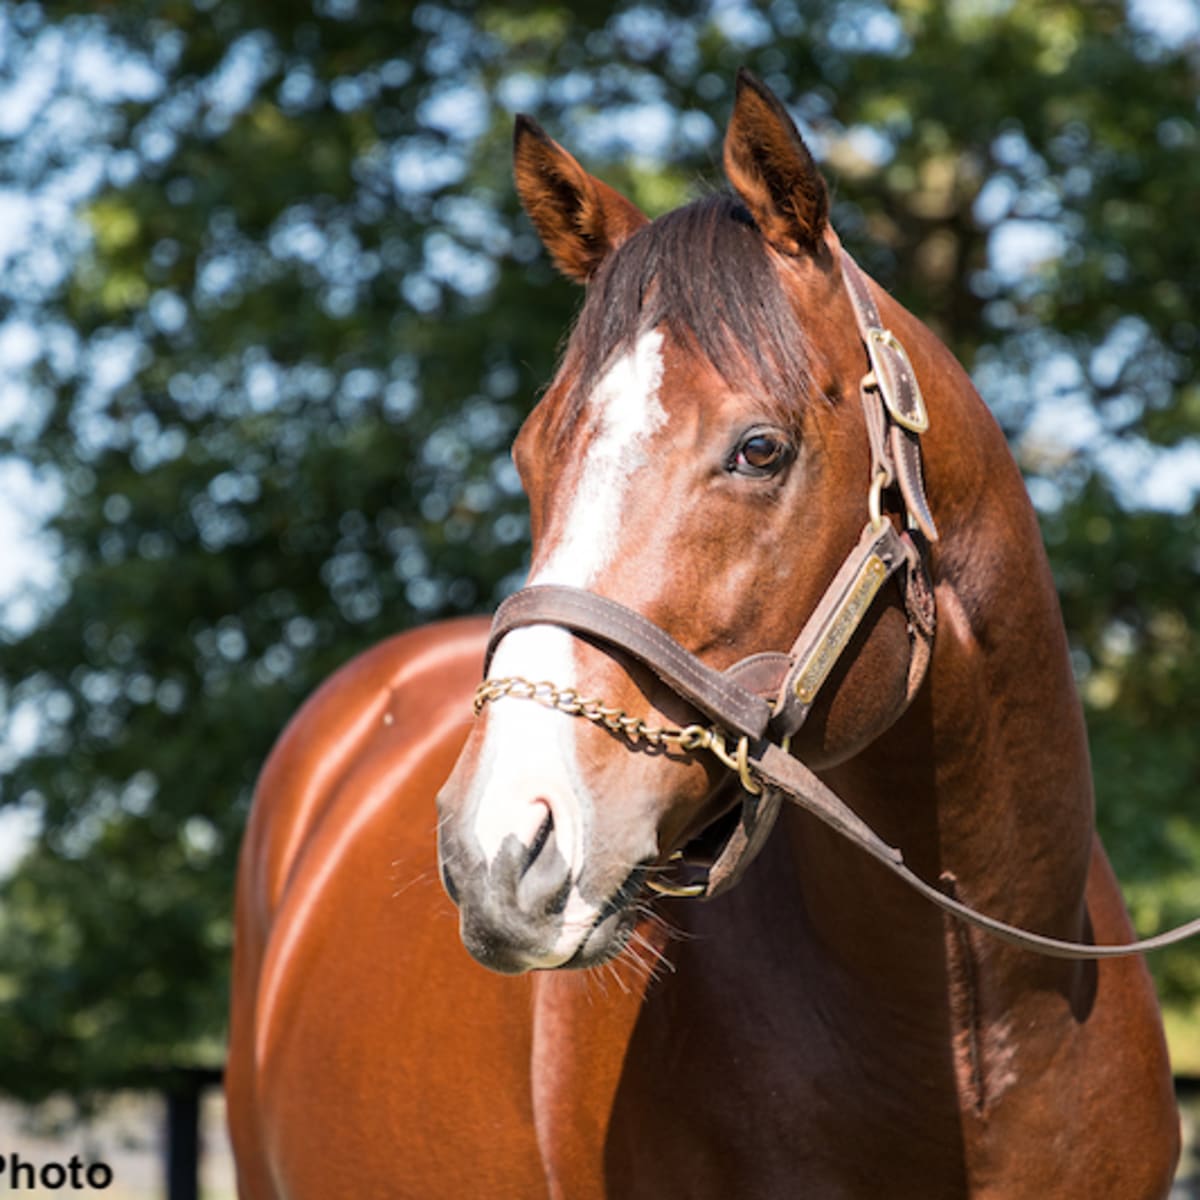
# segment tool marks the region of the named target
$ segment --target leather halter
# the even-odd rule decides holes
[[[870,366],[859,387],[873,456],[868,522],[788,653],[756,653],[723,673],[708,666],[651,621],[617,602],[579,588],[540,584],[520,590],[501,604],[494,618],[476,707],[510,693],[486,677],[496,645],[512,629],[533,624],[554,624],[612,645],[650,668],[664,683],[716,724],[710,732],[694,726],[675,735],[697,732],[703,737],[691,744],[708,746],[741,777],[743,797],[739,819],[699,884],[680,886],[652,882],[653,891],[685,898],[712,898],[735,884],[765,843],[784,799],[800,805],[871,855],[922,895],[946,911],[1009,942],[1054,958],[1095,959],[1146,952],[1200,933],[1200,919],[1161,935],[1126,945],[1097,946],[1051,938],[1015,927],[972,909],[920,878],[905,864],[901,852],[883,840],[786,747],[808,717],[820,689],[849,644],[886,581],[897,575],[908,618],[910,649],[905,708],[923,683],[931,655],[937,615],[922,545],[939,537],[924,489],[919,437],[928,427],[928,417],[912,365],[900,341],[884,327],[865,275],[843,250],[843,275]],[[900,531],[881,510],[882,491],[898,484],[908,528]],[[726,731],[738,737],[736,759],[724,750]],[[525,697],[548,685],[527,685]],[[578,701],[563,710],[579,714]]]

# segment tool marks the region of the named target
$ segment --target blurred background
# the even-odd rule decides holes
[[[517,206],[508,174],[512,114],[529,111],[596,172],[655,215],[720,182],[720,144],[737,66],[747,64],[785,100],[829,177],[835,224],[852,252],[959,355],[1008,434],[1043,522],[1090,723],[1101,829],[1141,931],[1200,913],[1200,239],[1200,6],[1193,0],[774,0],[658,0],[653,4],[335,0],[0,3],[0,1094],[0,1154],[64,1127],[64,1152],[143,1139],[156,1156],[160,1134],[128,1134],[122,1113],[192,1132],[223,1061],[234,861],[257,769],[287,718],[321,678],[381,637],[444,615],[486,610],[522,580],[529,526],[507,446],[550,371],[580,296],[554,275]],[[1200,944],[1153,958],[1178,1072],[1200,1075]],[[128,1168],[109,1195],[162,1195],[161,1172]]]

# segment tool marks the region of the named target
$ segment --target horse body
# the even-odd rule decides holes
[[[435,880],[433,798],[459,751],[485,641],[483,624],[459,623],[396,638],[348,666],[300,712],[265,769],[243,860],[229,1101],[243,1197],[457,1197],[818,1196],[1154,1196],[1166,1191],[1172,1157],[1171,1100],[1154,1028],[1154,1002],[1139,962],[1118,961],[1085,970],[1075,1010],[1053,981],[1032,1001],[1011,1008],[1001,956],[1019,973],[1030,965],[973,937],[970,952],[988,963],[951,975],[964,950],[953,923],[916,903],[802,812],[787,812],[762,858],[734,891],[702,907],[673,904],[672,969],[648,986],[636,973],[606,979],[551,972],[506,979],[483,970],[461,948],[452,905]],[[1129,925],[1098,846],[1093,852],[1088,905],[1098,941],[1125,940]],[[1131,1093],[1155,1099],[1131,1109]],[[1032,1046],[1022,1027],[1042,1031]],[[848,962],[830,946],[852,947]]]
[[[1178,1127],[1154,991],[1140,959],[1081,964],[1037,957],[946,918],[806,812],[789,808],[738,887],[703,905],[641,899],[626,895],[631,868],[688,842],[731,802],[714,769],[687,756],[640,754],[604,730],[512,699],[469,718],[487,636],[482,622],[456,622],[399,636],[342,669],[296,717],[265,767],[242,857],[228,1093],[243,1197],[706,1197],[1165,1197],[1178,1151]],[[928,676],[910,703],[904,690],[909,634],[896,598],[876,602],[792,747],[920,873],[979,909],[1052,935],[1115,944],[1132,936],[1117,887],[1093,831],[1086,737],[1054,591],[1032,510],[1002,436],[953,358],[917,320],[880,293],[882,316],[908,348],[931,414],[923,461],[941,535],[931,555],[939,624]],[[557,581],[586,561],[589,585],[641,611],[721,668],[754,650],[786,647],[865,515],[835,485],[868,474],[864,421],[847,387],[864,369],[816,190],[807,231],[754,187],[756,144],[802,173],[795,147],[757,91],[739,96],[726,166],[805,326],[809,402],[788,470],[769,455],[781,423],[668,324],[642,335],[573,415],[570,379],[556,382],[522,435],[517,453],[532,501],[536,577]],[[517,138],[522,197],[560,267],[588,279],[645,220],[555,147]],[[551,663],[630,710],[678,722],[687,708],[622,656],[538,626],[504,636],[495,661]],[[747,426],[734,471],[699,475],[667,447],[705,447],[721,429]],[[619,509],[581,513],[563,498],[599,481],[623,497]],[[642,390],[633,433],[587,413],[599,394],[617,412]],[[633,940],[647,961],[585,972],[524,969],[604,962]],[[680,498],[703,494],[711,520],[697,522]],[[591,544],[609,539],[619,575]],[[582,465],[551,448],[581,444]],[[577,191],[568,222],[554,213]],[[482,971],[472,955],[516,978]]]

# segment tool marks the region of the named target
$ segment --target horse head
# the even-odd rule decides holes
[[[743,72],[723,147],[731,192],[708,196],[651,222],[633,204],[587,172],[531,120],[519,117],[514,138],[515,176],[522,203],[557,266],[588,291],[556,376],[516,439],[514,457],[530,502],[533,545],[529,584],[584,589],[646,619],[710,669],[736,669],[749,688],[773,694],[781,662],[865,528],[892,525],[873,470],[872,434],[859,390],[871,367],[847,289],[842,252],[829,220],[826,186],[790,116],[768,89]],[[694,706],[618,643],[536,621],[505,631],[493,648],[488,676],[510,683],[487,697],[455,769],[439,796],[439,854],[445,886],[460,908],[462,939],[475,958],[498,971],[593,965],[621,952],[651,887],[680,852],[712,853],[744,794],[738,777],[682,739],[655,733],[705,726]],[[886,581],[822,684],[790,751],[818,771],[853,757],[896,720],[910,695],[911,625],[900,586]],[[593,699],[589,720],[577,720],[581,699]]]

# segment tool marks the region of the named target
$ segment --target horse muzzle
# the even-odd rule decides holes
[[[507,833],[489,856],[476,841],[470,824],[457,819],[449,784],[439,799],[439,868],[444,888],[459,910],[461,938],[467,951],[485,967],[506,974],[561,967],[589,967],[612,958],[622,950],[635,923],[634,901],[641,892],[647,866],[622,867],[613,862],[613,871],[598,871],[595,891],[577,876],[550,803],[536,800],[528,808],[529,821],[518,831]],[[612,876],[614,883],[599,882]],[[585,856],[592,869],[597,864]]]
[[[559,965],[566,957],[561,949],[564,915],[571,891],[570,865],[559,847],[550,807],[543,805],[544,818],[528,843],[514,833],[506,836],[490,860],[469,835],[457,830],[452,819],[442,818],[439,829],[439,869],[445,890],[459,908],[462,943],[482,965],[503,973],[517,973],[533,968]]]

